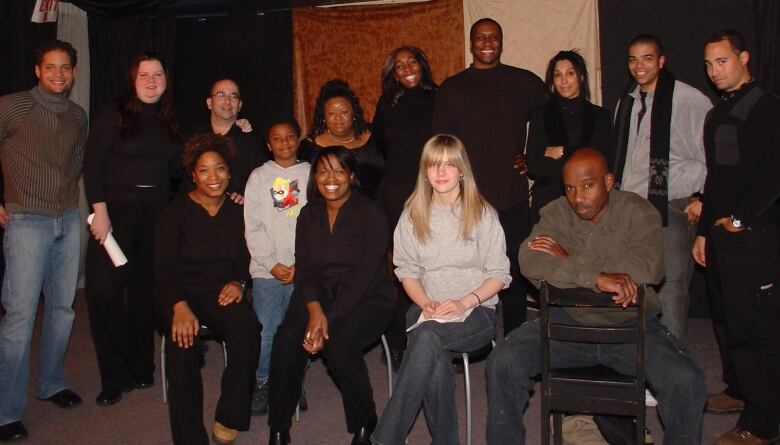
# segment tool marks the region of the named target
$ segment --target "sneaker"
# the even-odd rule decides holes
[[[251,400],[251,415],[266,415],[268,412],[268,380],[257,381]]]
[[[745,408],[745,401],[731,397],[724,392],[709,395],[706,408],[706,412],[714,414],[728,414],[742,412]]]
[[[777,444],[778,437],[771,439],[762,439],[758,437],[738,426],[736,426],[731,430],[718,437],[714,445],[762,445]]]

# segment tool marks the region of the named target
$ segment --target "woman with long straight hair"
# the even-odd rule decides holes
[[[434,444],[458,444],[457,417],[454,398],[454,374],[450,352],[472,350],[488,344],[495,336],[497,293],[511,282],[508,259],[505,253],[505,239],[496,211],[479,194],[465,149],[461,141],[453,136],[439,133],[424,145],[415,190],[407,202],[394,234],[394,254],[395,272],[414,304],[408,311],[407,322],[411,329],[408,335],[408,347],[401,365],[395,389],[372,436],[373,444],[402,444],[422,404]]]
[[[87,198],[94,214],[90,229],[93,236],[88,244],[86,264],[86,292],[93,340],[98,358],[102,388],[96,399],[98,405],[111,405],[119,401],[124,391],[152,387],[154,367],[154,312],[152,302],[153,278],[153,226],[169,200],[172,173],[178,173],[176,162],[180,151],[179,126],[174,107],[172,90],[168,73],[161,58],[148,52],[135,58],[127,73],[119,102],[106,105],[92,122],[86,150],[84,173]],[[111,232],[128,259],[127,264],[115,268],[102,246]]]

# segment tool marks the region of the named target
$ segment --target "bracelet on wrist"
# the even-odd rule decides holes
[[[474,295],[478,302],[477,306],[481,305],[482,303],[482,301],[479,296],[476,292],[473,291],[468,294],[473,295]]]

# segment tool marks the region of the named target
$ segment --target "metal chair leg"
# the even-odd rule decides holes
[[[384,333],[380,338],[382,343],[385,355],[387,366],[388,395],[388,398],[392,397],[393,389],[392,371],[391,356],[389,346],[386,339]]]
[[[472,415],[471,404],[470,385],[470,381],[469,358],[468,353],[462,353],[463,364],[464,366],[464,371],[466,403],[467,433],[467,445],[471,445],[472,441]]]

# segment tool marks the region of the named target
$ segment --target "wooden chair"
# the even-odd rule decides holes
[[[637,425],[637,444],[644,444],[645,420],[645,395],[644,340],[646,322],[645,287],[639,286],[636,306],[636,324],[631,326],[592,326],[561,324],[550,321],[549,306],[572,307],[605,307],[616,306],[612,299],[615,294],[595,292],[585,288],[558,289],[542,281],[540,293],[542,352],[542,444],[548,445],[550,432],[550,414],[553,413],[553,435],[555,445],[562,445],[562,413],[573,412],[635,416]],[[636,376],[629,376],[620,374],[608,367],[598,366],[583,368],[550,369],[550,344],[552,340],[599,344],[636,344]]]

